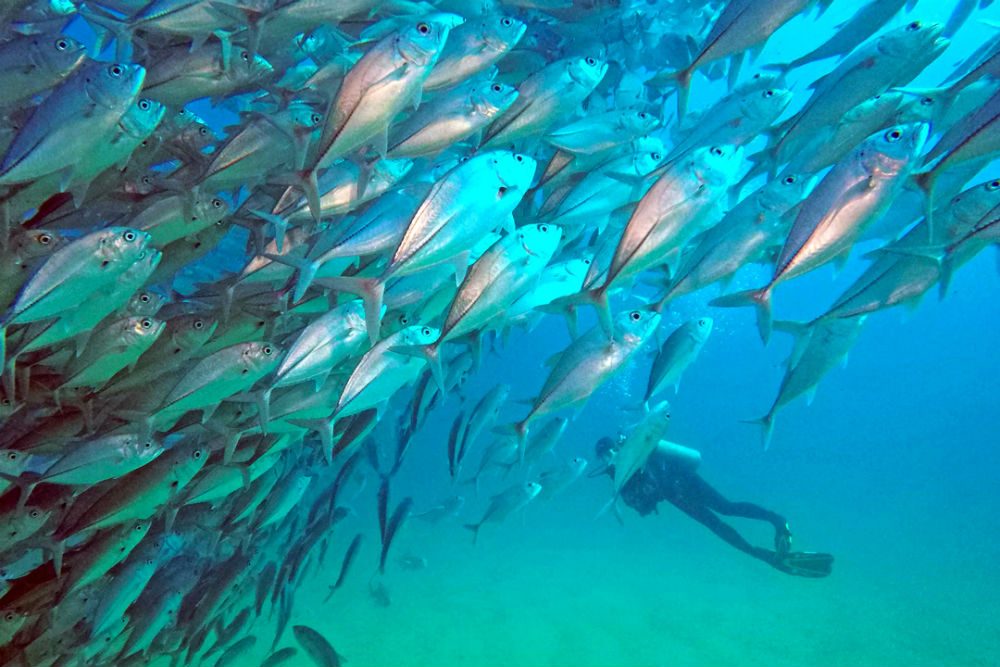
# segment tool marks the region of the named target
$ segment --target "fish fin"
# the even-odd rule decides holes
[[[427,361],[431,368],[432,374],[439,390],[443,393],[446,391],[446,383],[441,358],[439,351],[439,342],[426,345],[417,345],[395,346],[391,348],[391,351],[417,357],[424,357]]]
[[[454,269],[456,284],[459,285],[464,281],[468,268],[469,252],[465,251],[455,256],[451,261]]]
[[[944,299],[947,294],[949,288],[953,277],[954,267],[950,255],[945,255],[940,262],[939,271],[940,269],[939,284],[939,299]],[[919,302],[919,298],[914,302],[914,308]]]
[[[812,332],[812,326],[807,323],[780,320],[774,322],[773,326],[775,330],[792,335],[795,340],[793,350],[786,361],[786,367],[790,370],[797,365],[806,347]]]
[[[743,423],[761,426],[761,435],[762,449],[766,452],[769,448],[772,437],[774,422],[774,414],[773,411],[759,418],[751,420],[743,420]]]
[[[806,403],[807,406],[811,406],[814,401],[816,393],[818,387],[815,385],[809,388],[805,393]]]
[[[926,246],[896,246],[891,245],[871,251],[864,256],[865,259],[876,259],[885,253],[902,255],[932,260],[938,264],[942,264],[948,256],[947,249],[943,246],[928,245]]]
[[[384,292],[384,284],[381,280],[372,278],[342,277],[323,279],[323,284],[333,289],[359,295],[363,298],[367,327],[370,341],[373,345],[378,341],[380,330],[380,324]]]
[[[255,397],[258,410],[258,417],[262,433],[267,435],[268,429],[268,425],[270,418],[270,400],[273,387],[269,387],[256,393]]]
[[[321,206],[318,182],[318,175],[316,169],[304,171],[300,176],[301,187],[306,198],[310,212],[313,217],[314,221],[319,221],[321,217]]]
[[[934,238],[934,221],[933,217],[934,203],[934,196],[936,179],[935,170],[932,169],[912,176],[912,182],[924,193],[925,201],[925,223],[927,227],[928,237],[928,242],[933,244]]]
[[[758,330],[762,340],[766,345],[769,340],[772,327],[771,286],[769,285],[759,289],[752,289],[718,297],[709,302],[709,305],[720,307],[739,307],[752,306],[756,308]]]
[[[327,464],[332,464],[334,441],[335,440],[333,428],[335,420],[333,417],[329,419],[291,419],[287,421],[293,425],[316,431],[320,438],[322,451]]]
[[[463,527],[473,532],[473,546],[477,543],[478,536],[482,523],[476,524],[464,524]]]

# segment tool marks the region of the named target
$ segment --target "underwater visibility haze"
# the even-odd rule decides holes
[[[1000,2],[974,0],[2,0],[0,21],[0,667],[337,667],[995,666],[1000,663],[1000,428]]]

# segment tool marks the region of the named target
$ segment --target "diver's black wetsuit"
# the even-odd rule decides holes
[[[784,517],[753,503],[730,501],[699,476],[697,469],[700,459],[694,450],[663,442],[649,456],[644,466],[627,481],[621,491],[621,499],[643,516],[656,511],[659,502],[666,500],[708,528],[731,546],[785,573],[809,577],[824,577],[830,574],[833,558],[830,554],[791,551],[791,533]],[[765,521],[775,528],[774,550],[753,546],[733,528],[719,518],[718,514]],[[610,438],[602,438],[597,445],[597,458],[609,462],[608,473],[613,475],[614,467],[612,463],[616,445]]]
[[[726,542],[737,549],[775,566],[779,555],[776,551],[753,546],[731,526],[721,520],[717,514],[765,521],[774,526],[777,536],[781,537],[788,533],[786,519],[780,515],[753,503],[730,501],[705,481],[690,464],[656,450],[642,469],[635,473],[622,489],[621,496],[623,501],[643,516],[654,512],[659,501],[667,501],[705,526]]]

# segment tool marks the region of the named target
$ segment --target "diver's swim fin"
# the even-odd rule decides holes
[[[830,575],[834,558],[831,554],[812,552],[790,552],[781,557],[777,564],[777,568],[789,574],[813,578],[822,578]]]

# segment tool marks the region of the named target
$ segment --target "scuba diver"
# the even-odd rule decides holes
[[[660,501],[667,501],[706,527],[731,546],[787,574],[816,578],[827,577],[832,571],[833,555],[823,553],[791,551],[792,535],[785,517],[752,503],[729,501],[696,472],[701,460],[700,452],[661,439],[644,465],[622,486],[620,498],[642,516],[655,512]],[[763,521],[772,524],[775,530],[774,550],[753,546],[733,528],[719,518],[719,514]],[[597,457],[606,466],[591,475],[605,473],[614,476],[614,460],[623,439],[616,441],[604,436],[595,446]]]

